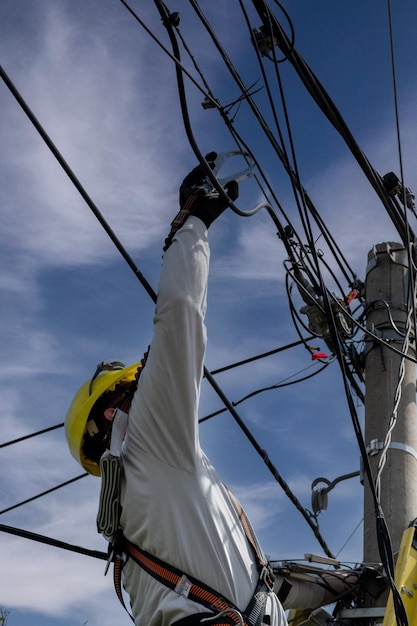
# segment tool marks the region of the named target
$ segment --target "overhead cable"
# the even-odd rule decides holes
[[[286,345],[248,358],[211,371],[211,375],[214,376],[218,374],[267,357],[277,354],[281,352],[303,344],[307,341],[314,337],[306,337],[305,339],[296,341]],[[56,429],[64,427],[64,422],[52,426],[1,444],[0,445],[0,449],[46,433]]]
[[[32,497],[18,503],[14,505],[8,507],[0,511],[0,515],[1,515],[17,508],[23,505],[33,501],[53,492],[57,490],[81,479],[89,475],[88,473],[84,473],[56,486],[40,493]]]
[[[89,207],[111,240],[150,296],[155,301],[157,296],[151,286],[136,265],[104,218],[100,211],[62,155],[23,98],[1,65],[0,65],[0,76],[14,97],[61,166]]]
[[[294,47],[290,48],[290,41],[274,15],[268,8],[264,0],[251,0],[265,27],[270,23],[272,24],[274,39],[279,48],[285,53],[289,53],[288,58],[308,91],[324,114],[336,129],[342,137],[362,169],[377,194],[392,220],[402,240],[406,244],[408,240],[403,217],[397,202],[387,194],[381,177],[371,164],[353,136],[345,121],[327,92],[315,74]],[[410,236],[414,240],[414,233],[410,230]]]
[[[233,402],[233,406],[237,406],[247,400],[261,393],[289,386],[303,382],[321,373],[331,362],[322,362],[323,366],[312,373],[296,379],[294,380],[289,380],[294,376],[295,376],[315,366],[311,365],[291,375],[279,382],[264,388],[258,389],[248,394],[239,400]],[[226,412],[228,408],[222,408],[204,417],[199,419],[199,423],[202,423],[210,419]]]
[[[229,370],[252,362],[281,352],[303,344],[308,341],[313,337],[306,337],[305,339],[299,340],[269,351],[240,361],[211,371],[211,375],[215,375]]]
[[[408,235],[407,255],[410,269],[415,265],[415,239],[410,227],[407,217],[407,202],[406,198],[407,190],[404,179],[404,169],[401,137],[400,126],[396,72],[395,52],[392,15],[391,0],[387,0],[387,7],[389,31],[390,52],[391,60],[391,69],[393,90],[394,106],[395,122],[397,137],[397,144],[401,184],[401,190],[404,218]],[[414,299],[410,304],[413,311],[414,328],[417,326],[417,320],[416,303]],[[413,294],[416,288],[414,284],[415,278],[415,273],[410,271],[410,287]]]
[[[58,540],[26,530],[7,525],[0,524],[0,531],[20,537],[32,540],[36,542],[52,546],[53,547],[58,548],[77,553],[87,556],[107,561],[108,559],[108,554],[104,552],[89,549],[81,547]]]
[[[0,444],[0,449],[14,444],[19,443],[33,437],[41,435],[59,428],[62,428],[64,425],[64,423],[60,423],[55,425],[41,430],[21,437],[15,439],[4,443]]]

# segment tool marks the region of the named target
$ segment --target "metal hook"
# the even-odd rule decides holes
[[[219,184],[223,186],[232,181],[239,183],[244,181],[254,174],[255,165],[248,153],[236,150],[237,151],[228,151],[218,154],[214,162],[214,167],[212,171],[218,180]],[[218,178],[218,174],[228,158],[234,156],[242,156],[249,162],[249,166],[235,173],[223,178]]]
[[[222,617],[223,616],[229,613],[235,613],[237,616],[239,620],[239,626],[244,626],[243,618],[241,614],[237,609],[231,608],[230,609],[226,609],[215,615],[211,617],[201,619],[200,622],[201,623],[209,622]]]

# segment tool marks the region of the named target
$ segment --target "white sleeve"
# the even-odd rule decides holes
[[[165,255],[160,277],[154,321],[154,333],[146,365],[141,375],[129,414],[128,445],[132,454],[144,451],[164,462],[180,467],[190,467],[194,464],[199,447],[198,438],[198,407],[206,341],[205,317],[209,260],[209,250],[206,225],[196,217],[190,217],[176,235]]]

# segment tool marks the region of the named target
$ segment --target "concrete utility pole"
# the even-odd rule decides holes
[[[412,361],[403,358],[386,347],[367,338],[365,362],[365,442],[374,478],[376,478],[383,447],[396,404],[399,396],[397,415],[380,481],[380,502],[391,537],[394,559],[398,552],[403,532],[417,516],[417,432],[416,409],[416,368]],[[403,349],[408,313],[411,302],[407,251],[402,244],[389,242],[376,245],[369,253],[366,279],[367,329],[380,337],[398,350]],[[380,558],[377,543],[374,502],[371,496],[368,481],[365,476],[364,483],[364,563],[380,563]],[[415,359],[415,336],[413,327],[411,332],[407,354]],[[377,600],[374,606],[385,606],[385,597]],[[404,368],[404,376],[400,386],[401,364]]]

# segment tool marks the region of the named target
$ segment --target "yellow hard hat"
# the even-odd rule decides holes
[[[91,411],[98,399],[105,393],[113,390],[120,384],[127,383],[134,380],[142,364],[138,363],[127,367],[121,362],[115,361],[108,363],[102,363],[98,366],[93,378],[84,384],[75,395],[65,418],[65,434],[71,454],[87,472],[96,476],[100,476],[100,467],[98,463],[86,457],[83,452],[82,445],[87,422]]]

